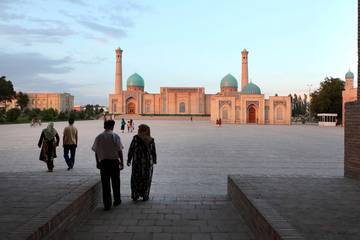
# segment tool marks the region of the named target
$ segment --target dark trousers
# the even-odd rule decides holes
[[[111,192],[110,181],[111,179],[112,190],[113,192],[114,202],[120,202],[121,198],[120,193],[120,176],[119,161],[115,159],[116,160],[112,160],[106,159],[107,160],[102,160],[100,163],[100,170],[102,186],[103,200],[104,207],[105,209],[109,209],[111,207],[112,203]]]
[[[75,160],[76,146],[77,145],[64,145],[64,158],[69,168],[73,168]],[[70,158],[69,155],[69,151],[70,153]]]

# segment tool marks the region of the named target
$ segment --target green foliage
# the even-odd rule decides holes
[[[20,110],[24,110],[27,106],[29,102],[29,98],[28,95],[21,92],[20,91],[17,95],[16,93],[17,105],[22,109]]]
[[[0,77],[0,102],[4,102],[5,106],[6,104],[6,102],[10,101],[14,98],[16,94],[14,90],[12,82],[10,80],[6,80],[6,78],[7,77],[4,76]]]
[[[292,117],[304,117],[309,115],[309,105],[308,98],[306,94],[304,95],[304,99],[301,98],[301,96],[297,96],[297,94],[294,94],[293,96],[290,94],[292,105]]]
[[[55,121],[57,118],[58,114],[57,110],[52,109],[54,108],[48,108],[50,109],[46,109],[42,111],[40,115],[43,122],[44,121]]]
[[[323,82],[322,81],[318,90],[311,94],[311,112],[314,117],[319,113],[338,113],[338,119],[341,120],[342,118],[342,91],[344,90],[345,82],[338,78],[334,78],[330,77],[331,78],[326,78]]]
[[[21,113],[21,110],[17,108],[15,108],[8,110],[6,113],[6,120],[10,122],[15,122],[17,120]]]

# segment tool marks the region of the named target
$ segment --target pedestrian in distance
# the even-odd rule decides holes
[[[122,118],[120,126],[121,126],[121,130],[123,134],[125,129],[126,124],[125,120],[123,119],[125,118]]]
[[[110,210],[112,204],[111,187],[112,185],[113,199],[113,206],[115,207],[121,204],[120,183],[120,172],[123,168],[123,151],[122,153],[123,146],[119,135],[113,132],[115,121],[113,120],[108,120],[104,122],[104,132],[103,132],[97,136],[93,144],[92,149],[95,153],[96,163],[97,168],[100,169],[101,180],[102,184],[102,192],[103,198],[104,210]]]
[[[222,121],[220,117],[219,119],[219,127],[221,127],[222,123]]]
[[[134,128],[134,123],[133,119],[130,119],[130,132],[133,132]]]
[[[156,152],[155,143],[154,139],[150,136],[150,127],[144,124],[140,124],[138,128],[138,134],[134,136],[129,149],[128,153],[127,166],[132,166],[131,183],[131,196],[133,201],[137,201],[141,196],[143,199],[143,201],[147,201],[149,198],[150,189],[152,180],[153,172],[153,165],[157,163],[157,157]]]
[[[39,155],[39,160],[46,162],[48,170],[48,172],[53,172],[54,165],[53,160],[57,157],[56,152],[56,147],[59,146],[60,137],[59,137],[58,133],[54,127],[54,123],[50,122],[47,127],[47,128],[43,129],[38,142],[38,147],[41,148],[40,157]]]
[[[130,131],[130,121],[127,121],[127,130],[129,134]]]
[[[69,170],[73,169],[75,160],[75,155],[78,142],[78,129],[73,126],[74,122],[74,118],[69,118],[68,123],[70,124],[64,128],[63,133],[63,140],[64,158],[68,167],[68,171]],[[70,153],[70,158],[69,155],[69,151]]]

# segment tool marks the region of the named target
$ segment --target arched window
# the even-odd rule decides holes
[[[185,113],[186,112],[185,103],[183,102],[182,101],[179,105],[179,112],[181,113]]]
[[[151,101],[148,101],[148,99],[145,103],[145,111],[146,113],[150,113],[151,109]]]
[[[226,108],[225,107],[222,111],[222,119],[224,120],[228,120],[229,118],[228,113],[228,109]]]
[[[282,107],[278,107],[276,111],[276,120],[281,121],[283,120],[283,108]]]

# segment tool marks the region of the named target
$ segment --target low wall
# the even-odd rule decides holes
[[[97,180],[93,179],[82,184],[77,188],[69,193],[34,217],[24,226],[18,232],[11,234],[10,239],[26,239],[30,240],[47,239],[58,239],[57,234],[61,232],[65,227],[90,213],[97,205],[98,203],[100,187],[100,183],[98,179]]]
[[[346,124],[345,123],[344,145],[344,176],[353,178],[360,179],[360,102],[353,102],[345,104],[345,112],[346,116],[345,118]]]
[[[295,240],[305,240],[284,218],[279,215],[277,211],[268,204],[266,200],[261,198],[255,189],[248,180],[246,181],[241,181],[241,176],[228,176],[228,194],[233,204],[239,211],[243,218],[258,240],[284,240],[288,239]]]

